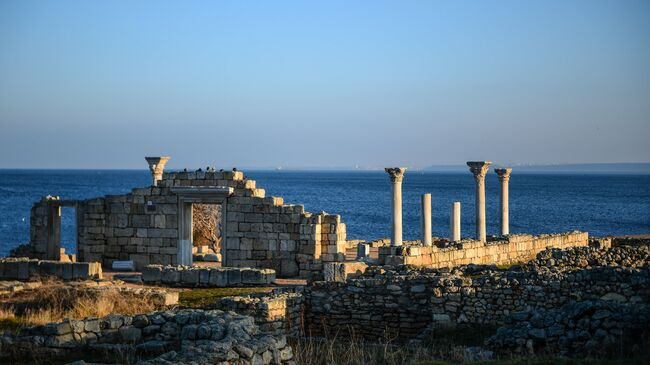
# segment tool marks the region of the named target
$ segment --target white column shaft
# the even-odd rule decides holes
[[[450,241],[461,241],[461,202],[455,202],[451,204],[450,221]]]
[[[392,235],[391,246],[402,246],[402,181],[395,181],[392,185],[392,231]]]
[[[499,178],[500,184],[500,212],[501,234],[502,236],[509,235],[509,180],[512,169],[510,168],[502,168],[498,169],[494,169]]]
[[[422,216],[422,241],[423,245],[428,246],[432,246],[431,218],[431,193],[426,193],[421,196]]]
[[[483,242],[486,242],[486,223],[485,200],[485,181],[484,177],[480,177],[480,178],[476,180],[476,235],[477,239]]]
[[[501,228],[501,235],[506,236],[504,235],[509,235],[509,183],[508,179],[501,179],[500,202],[501,218],[500,216]]]

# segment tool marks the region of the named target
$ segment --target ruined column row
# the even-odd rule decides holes
[[[486,225],[485,196],[485,177],[491,165],[491,161],[472,161],[466,162],[475,179],[475,207],[476,229],[476,239],[485,242],[487,238]],[[392,210],[391,246],[400,246],[402,242],[402,183],[406,167],[384,168],[389,175],[392,185],[391,211]],[[500,232],[502,236],[509,235],[509,179],[512,168],[500,168],[495,170],[500,182]],[[421,195],[421,221],[422,245],[431,246],[431,193]],[[461,202],[452,202],[450,214],[450,241],[457,241],[461,240]]]

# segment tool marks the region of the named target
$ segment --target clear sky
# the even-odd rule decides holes
[[[143,155],[172,155],[169,167],[230,166],[269,167],[377,167],[393,165],[420,167],[437,164],[461,164],[470,159],[488,159],[498,163],[650,162],[650,1],[613,0],[609,1],[350,1],[51,1],[1,0],[0,5],[0,168],[146,168]]]

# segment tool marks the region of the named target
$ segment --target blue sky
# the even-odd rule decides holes
[[[522,163],[650,162],[650,1],[190,1],[0,1],[0,167],[91,168],[144,168],[143,155],[172,155],[169,167],[228,166],[273,167],[377,167],[393,165],[420,167],[436,164],[460,164],[469,159],[489,159],[501,164]]]

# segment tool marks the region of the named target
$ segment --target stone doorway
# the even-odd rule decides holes
[[[221,253],[222,237],[224,226],[221,204],[214,204],[194,203],[192,206],[192,247],[193,253],[202,257],[204,261],[221,262]]]
[[[80,221],[80,216],[77,201],[61,200],[49,200],[47,206],[47,228],[46,251],[46,259],[61,261],[76,261],[76,256],[78,252]],[[66,240],[70,240],[74,242],[66,242],[73,248],[72,252],[66,252],[62,245],[62,214],[65,209],[65,218],[67,224],[73,223],[72,232],[66,232],[65,236]]]
[[[195,224],[194,215],[207,206],[207,212],[211,211],[219,215],[214,219],[208,218],[207,226],[214,224],[214,228],[218,236],[217,244],[222,264],[226,260],[225,253],[226,231],[225,227],[226,217],[226,207],[227,197],[232,193],[232,188],[223,187],[205,188],[201,187],[191,188],[173,188],[172,191],[178,195],[179,213],[179,236],[177,252],[177,263],[181,265],[193,265],[193,248],[195,245],[195,226],[198,228],[203,223],[199,222]],[[196,242],[197,246],[203,242]]]

